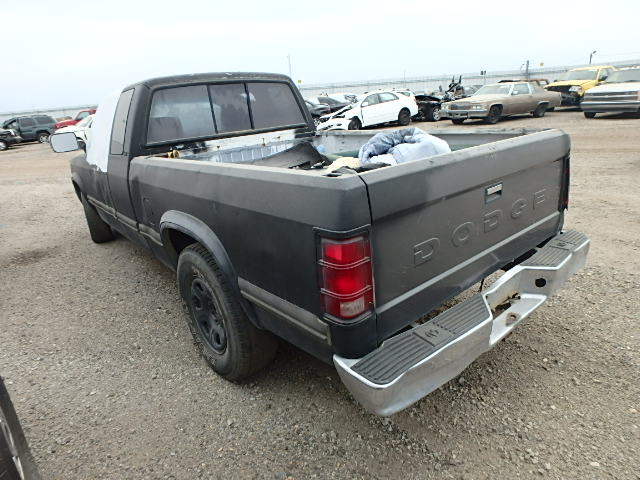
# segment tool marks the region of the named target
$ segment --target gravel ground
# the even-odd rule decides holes
[[[491,478],[640,479],[640,296],[640,118],[615,116],[585,120],[579,111],[556,111],[540,119],[525,118],[502,121],[497,127],[562,127],[572,135],[572,198],[566,226],[586,232],[593,240],[588,266],[570,280],[564,289],[496,348],[481,357],[459,377],[405,411],[386,420],[370,415],[352,400],[333,369],[289,345],[282,346],[275,362],[245,385],[235,385],[218,378],[196,354],[179,301],[173,274],[143,251],[122,239],[100,246],[90,242],[81,207],[69,182],[68,160],[72,155],[52,154],[47,145],[21,145],[0,154],[0,367],[45,479],[224,478],[435,478],[480,479]],[[450,122],[418,124],[425,129],[451,128]]]

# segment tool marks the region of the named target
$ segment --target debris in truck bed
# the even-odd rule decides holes
[[[367,143],[362,146],[359,152],[359,158],[363,164],[381,162],[392,164],[404,163],[451,151],[446,141],[431,135],[418,128],[407,128],[397,130],[381,132],[372,137]]]

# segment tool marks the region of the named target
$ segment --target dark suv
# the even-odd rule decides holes
[[[25,116],[15,117],[7,120],[2,124],[2,128],[7,129],[12,129],[17,131],[19,136],[25,141],[32,141],[36,140],[42,143],[46,143],[50,134],[55,131],[56,120],[52,117],[48,115],[31,115]]]

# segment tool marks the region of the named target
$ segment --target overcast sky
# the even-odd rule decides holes
[[[640,58],[640,2],[636,0],[581,1],[496,1],[492,0],[390,1],[301,0],[289,1],[178,0],[164,1],[49,1],[32,0],[3,2],[1,24],[3,51],[1,67],[0,112],[95,103],[111,91],[138,80],[170,74],[221,71],[258,71],[288,73],[287,53],[291,55],[292,76],[306,84],[336,81],[420,76],[496,70],[518,69],[527,58],[536,66],[543,62],[546,66],[587,63],[590,51],[597,50],[593,63]]]

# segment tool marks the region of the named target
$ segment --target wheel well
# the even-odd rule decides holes
[[[409,113],[410,113],[409,109],[407,107],[403,107],[400,111],[400,113],[404,111],[408,112]]]
[[[503,110],[503,105],[501,104],[493,104],[495,105],[491,105],[490,109],[494,107],[498,107],[499,109],[500,114]]]
[[[167,229],[168,237],[172,247],[176,253],[176,257],[188,246],[192,244],[197,243],[197,240],[185,233],[178,230],[172,229]]]
[[[44,133],[48,135],[50,135],[50,133],[46,130],[38,130],[36,134],[38,135],[42,133]]]
[[[540,102],[539,102],[538,106],[544,105],[548,107],[549,103],[548,101],[542,101]]]

